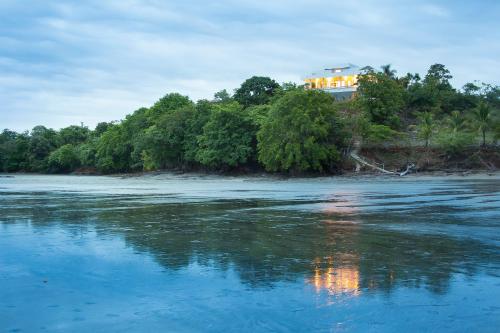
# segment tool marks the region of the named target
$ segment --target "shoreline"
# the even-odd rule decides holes
[[[165,176],[184,177],[189,178],[194,177],[198,178],[213,177],[251,179],[266,179],[283,180],[306,179],[337,178],[335,179],[404,179],[427,178],[456,178],[460,179],[465,178],[483,178],[500,177],[500,170],[469,169],[471,170],[443,170],[429,171],[413,172],[403,176],[395,175],[389,175],[377,172],[365,171],[356,172],[352,171],[338,174],[327,174],[293,175],[275,174],[262,172],[231,173],[188,172],[169,170],[141,172],[108,174],[90,173],[72,173],[60,174],[38,173],[26,173],[22,172],[10,173],[0,173],[0,178],[14,178],[18,176],[79,176],[83,177],[87,176],[100,177],[127,178],[145,178],[157,176]]]

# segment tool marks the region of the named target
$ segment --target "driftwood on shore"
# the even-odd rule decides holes
[[[366,166],[370,168],[381,172],[386,174],[404,176],[410,172],[410,171],[416,167],[413,163],[408,164],[406,170],[402,172],[395,172],[387,170],[382,166],[383,167],[380,167],[372,163],[370,163],[363,158],[356,153],[358,152],[353,151],[350,155],[354,160],[356,163],[356,172],[359,172],[361,168],[361,165]]]

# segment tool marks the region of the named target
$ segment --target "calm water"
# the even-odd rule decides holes
[[[397,332],[445,331],[456,332],[498,332],[500,328],[500,176],[470,178],[338,179],[331,178],[288,180],[250,178],[192,177],[162,175],[133,178],[17,175],[13,178],[0,178],[0,332]]]

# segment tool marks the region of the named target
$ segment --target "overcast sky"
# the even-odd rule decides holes
[[[39,124],[54,128],[83,123],[91,127],[100,121],[118,120],[141,106],[149,106],[167,92],[180,92],[194,99],[211,98],[215,92],[224,88],[233,90],[245,79],[254,75],[270,76],[278,81],[300,81],[300,77],[307,72],[344,63],[378,66],[391,63],[401,75],[410,72],[424,73],[432,63],[443,63],[451,70],[456,87],[473,80],[500,84],[500,0],[395,1],[271,0],[206,1],[202,0],[163,1],[155,0],[82,0],[74,1],[0,0],[0,127],[23,131]]]

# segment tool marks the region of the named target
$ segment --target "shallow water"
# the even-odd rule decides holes
[[[16,175],[12,178],[0,177],[0,332],[379,332],[443,331],[458,332],[496,332],[500,326],[500,178],[496,176],[441,178],[436,177],[355,179],[329,178],[284,180],[265,178],[204,177],[164,175],[124,178],[113,177]]]

